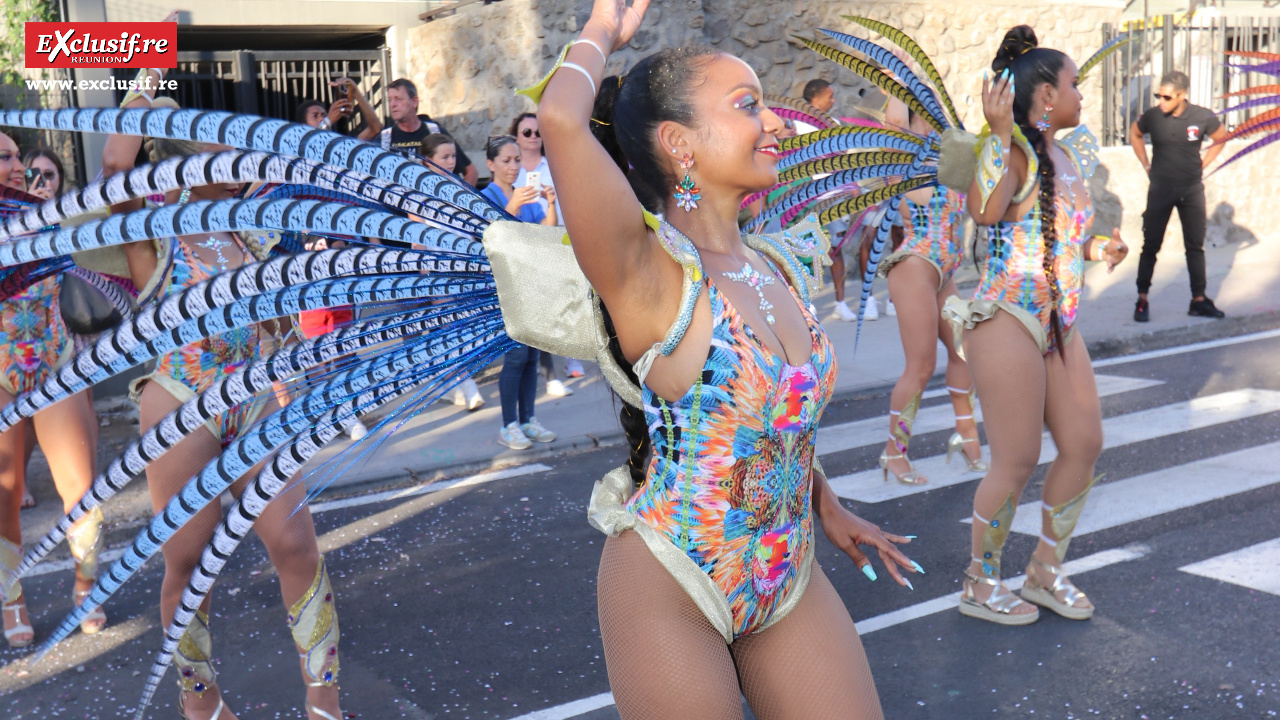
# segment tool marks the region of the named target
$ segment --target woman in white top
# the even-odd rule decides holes
[[[526,112],[518,115],[512,123],[509,134],[515,137],[521,152],[521,167],[514,188],[522,187],[529,184],[529,173],[537,173],[537,180],[542,187],[555,187],[544,151],[536,113]],[[552,396],[563,396],[572,394],[572,389],[565,385],[556,370],[555,358],[548,353],[543,352],[541,359],[547,381],[547,393]],[[581,362],[567,358],[565,367],[567,375],[572,378],[584,376],[585,372]],[[547,211],[548,200],[540,196],[537,201],[543,211]],[[561,217],[557,200],[556,213],[557,219]],[[558,220],[558,224],[563,225],[563,220]]]

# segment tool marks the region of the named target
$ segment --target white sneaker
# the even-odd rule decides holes
[[[544,443],[549,443],[555,440],[557,436],[556,434],[543,426],[533,417],[530,422],[521,426],[524,436],[533,441]]]
[[[560,397],[568,396],[573,394],[573,390],[564,384],[561,380],[548,380],[547,387],[547,393],[549,396]]]
[[[360,420],[356,420],[353,424],[346,429],[345,432],[352,440],[358,441],[368,435],[368,429]]]
[[[467,398],[464,390],[465,384],[465,380],[464,383],[454,387],[451,398],[454,405],[464,407],[467,405]]]
[[[874,295],[869,297],[863,312],[863,319],[866,321],[874,321],[878,320],[879,316],[877,300]]]
[[[516,421],[500,429],[499,442],[502,445],[515,450],[521,450],[530,448],[532,444],[530,440],[525,434],[521,427]]]
[[[896,317],[896,309],[891,299],[886,302],[886,315],[892,317]]]
[[[585,376],[585,370],[581,362],[571,358],[566,360],[566,373],[569,378],[579,378]]]
[[[461,383],[460,389],[465,396],[465,405],[468,411],[473,411],[483,406],[485,401],[473,379],[468,378]]]
[[[837,302],[834,309],[834,314],[837,319],[847,322],[856,321],[857,315],[848,307],[847,302],[842,300]]]

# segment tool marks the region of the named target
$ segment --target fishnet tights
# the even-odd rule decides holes
[[[795,608],[775,625],[728,645],[634,531],[606,541],[599,568],[598,587],[600,625],[610,683],[622,720],[741,720],[743,695],[759,720],[879,719],[883,717],[868,662],[850,616],[830,582],[816,565],[806,592]]]

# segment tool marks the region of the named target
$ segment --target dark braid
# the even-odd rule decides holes
[[[651,442],[644,411],[624,402],[619,413],[619,420],[624,430],[629,448],[627,467],[634,484],[638,487],[643,484],[646,475],[647,463]],[[625,358],[612,321],[607,309],[601,304],[604,325],[608,338],[608,349],[614,360],[625,373],[629,381],[639,386],[639,380],[629,361]]]
[[[1058,308],[1061,296],[1054,266],[1054,251],[1057,239],[1056,216],[1056,170],[1049,153],[1050,139],[1037,129],[1029,116],[1035,92],[1045,83],[1057,88],[1060,73],[1068,57],[1060,51],[1039,47],[1035,33],[1029,26],[1021,25],[1010,30],[1006,35],[992,63],[992,70],[999,73],[1009,68],[1016,82],[1013,103],[1014,120],[1033,147],[1039,164],[1039,202],[1041,234],[1044,238],[1044,254],[1043,267],[1050,290],[1051,302],[1050,325],[1059,354],[1065,359],[1065,350]]]
[[[1058,309],[1061,296],[1054,265],[1057,238],[1056,215],[1056,169],[1049,153],[1048,138],[1033,126],[1032,126],[1022,128],[1036,153],[1039,164],[1039,202],[1041,233],[1044,239],[1043,267],[1046,279],[1049,285],[1051,300],[1050,324],[1059,355],[1065,360],[1065,352]]]

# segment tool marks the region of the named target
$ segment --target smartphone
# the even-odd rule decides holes
[[[526,185],[537,188],[541,192],[542,188],[540,172],[536,171],[527,172],[527,178]]]
[[[27,168],[24,173],[29,193],[44,189],[47,185],[42,171],[36,168]]]

